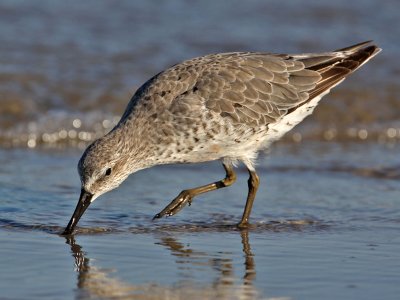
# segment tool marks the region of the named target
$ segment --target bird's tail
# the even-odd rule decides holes
[[[340,82],[350,74],[358,69],[381,51],[381,49],[375,45],[371,45],[371,41],[368,41],[327,53],[327,56],[317,56],[314,61],[312,57],[303,62],[306,68],[312,70],[316,71],[321,75],[321,79],[310,93],[309,98],[311,99],[323,93],[324,91],[329,90]]]

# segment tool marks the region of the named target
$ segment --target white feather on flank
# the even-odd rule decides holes
[[[224,158],[224,162],[231,162],[235,167],[239,159],[243,162],[246,167],[251,171],[255,171],[255,162],[258,155],[258,150],[265,149],[263,150],[268,150],[271,144],[276,141],[280,139],[283,135],[289,131],[299,123],[306,117],[311,114],[320,101],[325,95],[329,93],[331,89],[342,82],[346,78],[343,78],[329,89],[314,98],[301,106],[292,112],[284,116],[280,119],[274,123],[268,125],[268,130],[261,145],[263,145],[258,148],[253,146],[252,150],[246,149],[246,155],[239,158],[234,159],[226,157]]]
[[[301,106],[292,112],[286,115],[276,122],[268,126],[268,130],[265,141],[264,147],[268,147],[270,144],[279,139],[286,133],[299,123],[306,117],[311,114],[319,102],[324,96],[330,92],[330,90],[342,82],[346,78],[344,78],[338,82],[329,89],[314,98]]]

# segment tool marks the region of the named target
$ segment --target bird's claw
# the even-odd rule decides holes
[[[186,205],[187,204],[190,206],[192,202],[193,197],[190,192],[186,191],[182,191],[176,198],[172,200],[170,204],[165,207],[160,213],[156,214],[153,218],[153,220],[164,217],[165,216],[167,217],[172,216],[176,214],[183,209]]]

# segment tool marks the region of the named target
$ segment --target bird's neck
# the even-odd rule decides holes
[[[130,173],[150,167],[156,164],[152,161],[156,151],[155,142],[148,136],[148,125],[145,123],[140,126],[133,126],[129,124],[119,124],[110,132],[104,137],[108,141],[106,142],[117,146],[112,148],[118,153],[114,153],[127,163]]]

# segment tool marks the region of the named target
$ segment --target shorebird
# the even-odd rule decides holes
[[[239,227],[248,227],[252,207],[259,184],[259,179],[254,166],[258,151],[267,148],[311,113],[322,97],[382,50],[368,41],[331,52],[302,54],[276,54],[256,52],[236,52],[207,55],[182,62],[159,73],[142,85],[133,96],[119,122],[110,132],[87,147],[78,164],[78,170],[81,181],[81,192],[78,204],[63,234],[71,234],[88,206],[99,196],[119,186],[130,174],[156,165],[179,163],[196,163],[221,159],[226,174],[225,179],[202,186],[184,190],[154,218],[176,215],[186,204],[191,204],[196,195],[232,185],[237,178],[233,168],[236,162],[241,162],[247,167],[249,174],[247,199]]]

